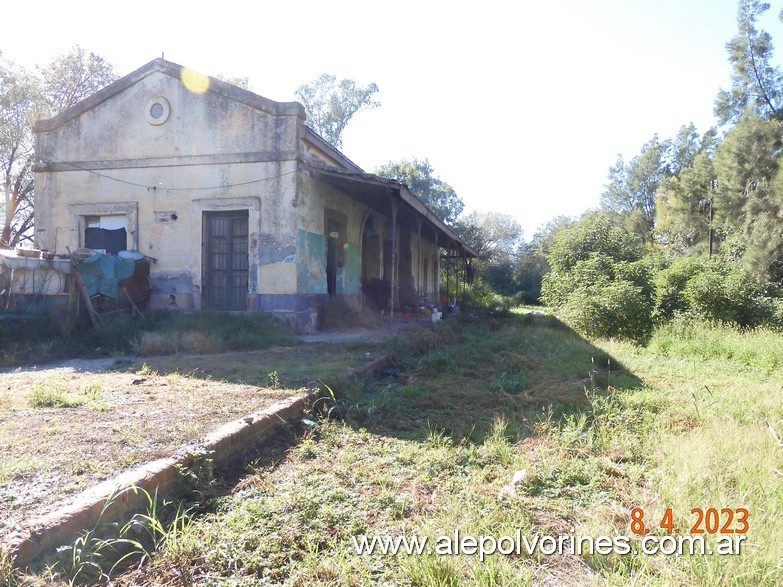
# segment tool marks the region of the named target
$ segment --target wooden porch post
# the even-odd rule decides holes
[[[418,297],[417,302],[416,313],[419,310],[418,305],[421,300],[422,284],[421,280],[422,276],[421,266],[422,264],[421,243],[422,217],[417,217],[417,239],[418,237],[417,246],[417,285],[416,289]]]
[[[433,270],[436,277],[434,280],[434,287],[435,307],[439,307],[442,305],[440,299],[440,252],[438,246],[438,238],[439,234],[437,230],[435,230],[435,261]]]
[[[386,278],[384,267],[384,257],[383,253],[385,242],[385,229],[386,223],[383,218],[378,218],[378,228],[379,250],[379,265],[378,278],[382,280]]]
[[[447,279],[447,292],[448,304],[452,303],[451,302],[451,297],[450,282],[452,265],[450,257],[451,253],[451,243],[449,242],[446,247],[447,253],[446,257],[445,257],[447,265],[446,275]]]
[[[397,216],[399,205],[390,194],[390,201],[392,212],[392,261],[391,266],[392,273],[391,294],[390,325],[393,325],[394,311],[397,301],[398,257],[399,257],[397,249],[398,244],[396,235],[397,229]]]

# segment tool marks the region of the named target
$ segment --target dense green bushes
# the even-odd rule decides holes
[[[633,340],[644,340],[651,334],[653,326],[650,298],[642,293],[639,287],[634,286],[631,282],[620,280],[597,287],[575,291],[562,308],[562,316],[569,325],[579,332],[590,336],[608,338],[615,337]]]
[[[656,317],[665,320],[681,314],[702,320],[735,324],[743,327],[774,326],[780,325],[776,313],[778,305],[774,299],[767,295],[767,288],[747,274],[741,267],[722,258],[706,259],[680,258],[659,273],[656,279]]]
[[[553,270],[544,277],[542,287],[542,301],[555,308],[573,328],[584,335],[600,337],[613,337],[642,341],[649,337],[655,323],[662,323],[678,316],[704,321],[731,324],[743,327],[780,326],[783,315],[783,303],[769,294],[770,287],[756,280],[732,258],[717,256],[710,258],[683,257],[671,259],[660,253],[645,251],[632,235],[616,224],[608,216],[588,215],[575,225],[557,234],[548,261]]]
[[[548,305],[555,307],[575,330],[585,335],[603,337],[618,337],[643,341],[652,331],[653,297],[654,289],[650,262],[642,258],[643,248],[635,237],[613,223],[610,218],[596,215],[587,217],[572,227],[564,229],[556,235],[549,259],[552,271],[543,277],[542,300]]]

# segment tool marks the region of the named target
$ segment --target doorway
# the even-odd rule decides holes
[[[326,240],[326,270],[327,292],[330,298],[337,294],[338,276],[338,269],[343,268],[345,264],[346,224],[345,216],[327,209],[325,216]]]
[[[203,240],[202,245],[203,257],[203,304],[205,309],[218,310],[247,310],[249,260],[248,255],[248,210],[225,212],[204,212],[203,221]]]

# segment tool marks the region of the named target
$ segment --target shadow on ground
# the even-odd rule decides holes
[[[458,442],[466,439],[478,443],[491,429],[495,420],[503,418],[517,428],[519,439],[524,438],[530,420],[543,413],[555,420],[562,416],[590,411],[590,396],[610,394],[640,387],[642,382],[613,357],[580,336],[554,316],[531,313],[523,316],[513,315],[502,317],[464,314],[436,326],[413,329],[388,341],[384,346],[394,359],[394,367],[383,376],[365,381],[361,389],[350,389],[339,397],[337,412],[345,413],[348,422],[380,434],[410,439],[426,438],[435,428]]]

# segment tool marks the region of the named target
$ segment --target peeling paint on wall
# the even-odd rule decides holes
[[[299,261],[296,265],[297,269],[298,292],[303,293],[316,293],[321,294],[327,292],[326,273],[326,258],[325,239],[323,235],[299,229],[298,234]]]
[[[285,244],[278,241],[273,234],[262,234],[258,236],[257,250],[258,262],[261,265],[283,262],[288,258],[296,255],[296,247],[292,244]]]
[[[361,292],[361,256],[359,244],[351,243],[346,243],[344,247],[344,266],[338,269],[337,278],[337,294],[357,294]]]
[[[186,274],[158,274],[151,277],[150,282],[152,292],[166,293],[187,294],[192,293],[194,286],[191,274]]]
[[[249,268],[249,294],[254,294],[258,293],[259,275],[259,267],[255,264],[251,264]]]

